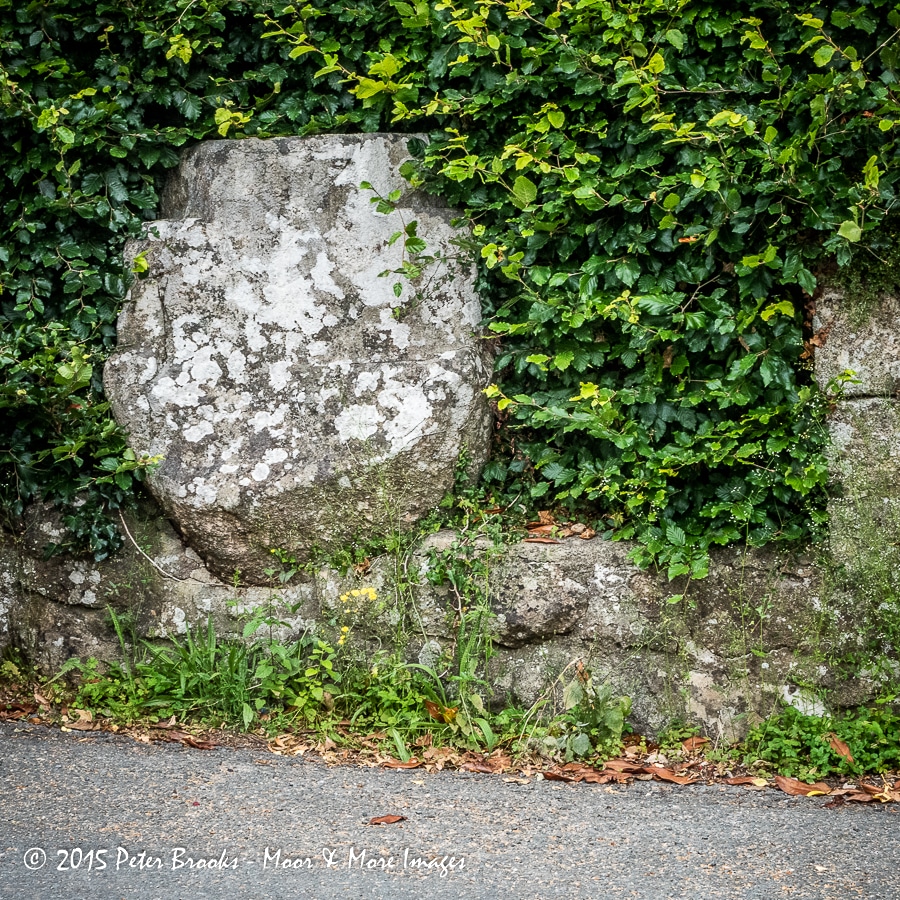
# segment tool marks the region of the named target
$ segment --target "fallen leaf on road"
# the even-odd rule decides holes
[[[813,784],[807,784],[795,779],[782,776],[775,776],[774,780],[775,784],[779,789],[788,794],[794,796],[812,796],[830,794],[831,788],[826,784],[821,782]]]
[[[33,691],[33,695],[35,700],[39,705],[43,709],[50,709],[50,701],[44,696],[35,688]]]
[[[386,815],[370,819],[368,825],[389,825],[398,823],[406,820],[406,817],[401,815]]]
[[[180,744],[201,750],[215,750],[217,745],[211,742],[193,737],[189,735],[185,735],[179,739]]]
[[[900,790],[892,790],[885,784],[881,786],[870,785],[864,783],[859,785],[862,791],[869,795],[874,799],[883,803],[890,802],[900,802]],[[847,799],[856,799],[852,794]]]
[[[543,537],[528,537],[523,542],[530,543],[556,544],[560,543],[559,541],[554,539]]]
[[[383,768],[400,769],[411,769],[420,767],[422,765],[422,761],[417,759],[411,759],[405,762],[393,759],[388,759],[382,763]]]
[[[658,766],[650,766],[643,768],[645,773],[661,780],[682,785],[692,784],[698,780],[696,776],[688,776],[678,775],[672,771],[666,768]]]
[[[93,722],[93,714],[89,710],[70,708],[67,715],[77,717],[77,721],[71,722],[68,727],[72,730],[90,731],[95,729]]]
[[[749,776],[741,776],[730,778],[725,780],[725,783],[731,785],[750,785],[758,787],[763,787],[769,784],[767,780],[768,779]]]
[[[0,719],[10,721],[17,720],[36,712],[37,706],[32,704],[8,703],[5,709],[0,709]]]
[[[639,773],[643,772],[643,768],[640,764],[634,763],[630,761],[616,758],[606,761],[604,768],[610,770],[628,773]]]
[[[614,779],[618,779],[621,773],[615,772],[604,772],[594,767],[579,763],[571,762],[561,767],[561,773],[568,777],[573,781],[578,782],[584,782],[592,784],[605,784]]]
[[[476,761],[471,761],[465,763],[460,766],[460,771],[467,771],[476,773],[493,774],[494,770],[484,762]]]
[[[582,779],[584,782],[592,784],[606,784],[613,780],[618,780],[622,777],[620,773],[606,773],[594,770],[584,775]]]

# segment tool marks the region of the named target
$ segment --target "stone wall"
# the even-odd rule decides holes
[[[164,215],[128,252],[148,259],[149,275],[135,283],[119,324],[119,346],[104,375],[112,405],[136,452],[163,458],[148,482],[153,497],[119,523],[125,550],[109,561],[43,557],[43,547],[62,533],[53,509],[34,506],[16,534],[0,534],[0,647],[13,641],[47,672],[74,656],[113,660],[123,651],[106,609],[113,608],[127,625],[126,640],[156,640],[212,624],[221,636],[238,635],[248,612],[266,607],[284,621],[284,637],[307,630],[331,636],[350,611],[356,616],[349,640],[369,648],[395,642],[400,625],[408,658],[431,663],[456,641],[460,597],[427,579],[436,554],[453,553],[458,536],[445,531],[350,576],[319,566],[280,584],[273,547],[303,564],[314,550],[413,527],[451,487],[460,453],[476,472],[486,458],[491,419],[482,394],[491,366],[476,332],[480,314],[471,265],[455,250],[451,211],[414,192],[401,196],[393,213],[374,212],[365,180],[383,196],[405,184],[397,173],[407,148],[400,136],[371,135],[211,142],[187,152],[167,191]],[[633,720],[653,730],[676,718],[693,718],[711,733],[734,737],[782,700],[808,708],[818,690],[838,706],[870,701],[892,669],[844,673],[832,663],[871,640],[872,623],[859,620],[860,596],[878,612],[867,561],[900,536],[896,499],[900,490],[899,346],[893,337],[896,303],[887,297],[863,325],[852,317],[838,292],[827,292],[817,303],[815,374],[823,389],[848,368],[859,372],[832,413],[834,492],[831,561],[728,549],[715,554],[709,578],[685,587],[638,569],[628,561],[629,545],[595,539],[477,546],[496,650],[488,671],[498,699],[534,704],[579,660],[633,703]],[[413,283],[379,275],[404,259],[395,233],[414,221],[434,260]]]
[[[665,601],[679,587],[636,567],[627,560],[629,544],[572,538],[555,544],[519,543],[496,547],[485,541],[477,548],[487,570],[482,583],[496,618],[490,625],[496,643],[490,674],[498,702],[507,699],[530,706],[579,658],[616,692],[632,696],[635,722],[654,730],[676,717],[696,719],[711,733],[733,736],[774,707],[778,698],[792,699],[799,684],[833,687],[828,674],[819,669],[811,640],[820,603],[820,574],[809,559],[786,559],[767,552],[723,551],[716,556],[710,577],[689,587],[685,601],[675,607]],[[126,550],[106,562],[42,557],[42,544],[61,535],[52,510],[34,508],[22,536],[4,535],[0,547],[0,571],[6,573],[5,593],[13,599],[9,635],[47,672],[56,670],[71,656],[117,659],[122,652],[105,610],[110,607],[128,620],[129,639],[183,636],[187,628],[204,629],[209,620],[221,636],[238,636],[247,611],[266,606],[287,623],[284,638],[311,629],[334,640],[338,622],[352,622],[351,638],[360,648],[390,647],[403,614],[408,658],[431,663],[455,641],[459,599],[447,585],[435,586],[426,578],[435,553],[453,552],[455,533],[436,533],[403,556],[401,579],[396,556],[377,557],[365,573],[344,575],[324,567],[282,585],[276,577],[268,587],[220,581],[178,535],[161,511],[149,502],[121,524]],[[343,596],[360,588],[370,588],[349,613]],[[872,695],[868,684],[843,697],[855,703]]]

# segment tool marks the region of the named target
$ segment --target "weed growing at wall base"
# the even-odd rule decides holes
[[[584,670],[579,681],[587,695],[569,698],[563,717],[535,717],[513,707],[490,710],[475,691],[482,684],[473,666],[457,665],[455,673],[405,661],[398,652],[378,651],[368,660],[306,633],[288,641],[265,639],[254,641],[218,640],[211,626],[198,635],[188,628],[184,637],[173,637],[163,644],[130,645],[120,620],[110,610],[126,662],[102,666],[95,660],[69,662],[49,683],[59,686],[65,676],[77,675],[71,688],[62,692],[70,706],[121,724],[151,724],[174,718],[178,722],[274,733],[310,728],[328,737],[339,725],[348,727],[363,740],[380,742],[405,763],[414,748],[445,745],[491,752],[501,746],[513,749],[540,746],[548,758],[605,758],[620,751],[628,702],[600,702]],[[525,743],[523,725],[530,723]]]
[[[826,717],[806,715],[791,707],[787,707],[751,731],[742,748],[747,762],[762,761],[781,774],[798,777],[811,782],[832,775],[857,775],[897,770],[900,765],[900,716],[886,704],[870,708],[862,708],[842,716]]]

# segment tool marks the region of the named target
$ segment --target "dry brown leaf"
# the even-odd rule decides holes
[[[42,694],[35,688],[33,691],[33,695],[34,699],[39,705],[43,709],[50,709],[50,701]]]
[[[635,774],[643,772],[643,766],[630,761],[616,758],[606,761],[604,768],[610,770],[627,773],[633,773]]]
[[[693,752],[698,749],[699,749],[709,742],[709,738],[697,736],[692,736],[682,742],[682,748],[687,752]]]
[[[618,780],[623,774],[615,771],[606,771],[600,770],[595,767],[579,763],[571,762],[561,767],[561,772],[572,777],[573,781],[597,784],[605,784],[613,780]]]
[[[610,781],[614,781],[619,784],[628,784],[631,779],[637,777],[649,778],[652,776],[635,776],[637,775],[611,770],[602,770],[601,774],[609,779]]]
[[[880,793],[882,789],[881,786],[878,786],[864,783],[860,783],[859,788],[869,794],[874,795]]]
[[[6,703],[4,709],[0,709],[0,720],[15,721],[36,712],[38,707],[33,704],[11,703]]]
[[[749,776],[740,776],[726,779],[724,783],[731,785],[750,785],[758,787],[763,787],[769,784],[767,780],[768,779]]]
[[[407,817],[400,815],[385,815],[370,819],[368,825],[389,825],[398,823],[407,820]]]
[[[647,774],[651,775],[657,779],[681,785],[692,784],[698,780],[696,776],[687,776],[679,775],[664,767],[658,766],[647,766],[642,770]]]
[[[618,779],[620,773],[605,773],[601,771],[593,770],[584,774],[582,779],[584,782],[592,784],[605,784]]]
[[[900,791],[895,791],[889,788],[886,784],[879,786],[862,783],[858,787],[873,799],[877,800],[883,803],[890,802],[900,802]],[[852,794],[848,799],[856,799]]]
[[[484,762],[476,761],[471,761],[463,764],[459,767],[461,771],[467,771],[476,773],[493,774],[494,770]]]
[[[508,768],[512,766],[512,758],[504,751],[499,749],[494,751],[491,754],[488,759],[488,763],[494,767],[496,772]]]
[[[545,536],[551,534],[557,526],[548,524],[542,524],[534,525],[530,524],[526,526],[530,536]]]
[[[543,537],[528,537],[523,542],[530,543],[556,544],[560,543],[559,541],[554,539]]]
[[[212,750],[216,749],[216,744],[206,740],[199,739],[189,735],[185,735],[179,740],[182,745],[201,750]]]
[[[410,769],[417,768],[423,765],[422,761],[417,759],[411,759],[406,762],[394,759],[388,759],[382,763],[383,768],[400,769]]]
[[[176,717],[173,715],[168,721],[160,723],[156,723],[153,727],[156,729],[162,729],[164,730],[173,729],[177,727]]]
[[[565,773],[550,771],[548,770],[541,773],[546,780],[555,781],[560,781],[569,783],[573,783],[578,779]]]
[[[833,732],[829,732],[822,736],[832,749],[850,763],[854,763],[854,758],[847,744],[842,740]]]
[[[783,776],[775,776],[774,780],[775,784],[779,789],[788,794],[794,796],[812,796],[829,794],[832,790],[827,784],[821,782],[813,784],[807,784],[796,779],[790,778]]]

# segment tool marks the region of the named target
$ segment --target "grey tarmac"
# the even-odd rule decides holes
[[[519,786],[498,776],[325,766],[315,759],[277,757],[264,749],[198,751],[171,744],[142,744],[128,737],[103,733],[65,733],[33,725],[0,724],[0,897],[43,900],[267,898],[429,898],[535,898],[667,900],[671,898],[791,898],[893,900],[900,898],[900,811],[895,804],[824,808],[825,799],[791,798],[771,790],[756,791],[715,785],[680,787],[641,781],[627,788],[539,781]],[[407,819],[385,827],[368,825],[370,818],[393,814]]]

